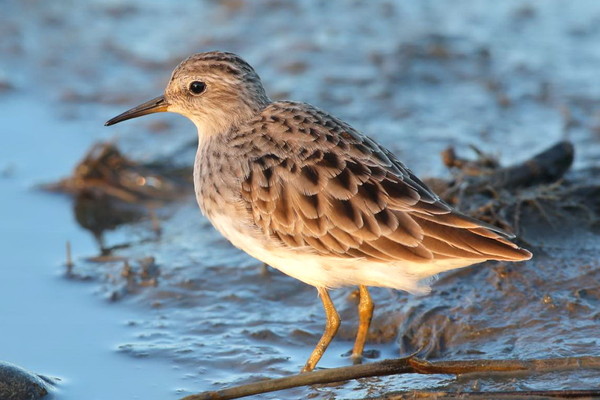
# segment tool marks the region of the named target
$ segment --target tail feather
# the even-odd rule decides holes
[[[529,251],[521,248],[516,244],[508,240],[509,235],[497,228],[493,231],[481,224],[476,226],[472,218],[463,219],[461,214],[453,213],[450,218],[442,218],[446,215],[429,218],[413,215],[423,229],[425,236],[424,242],[429,250],[436,254],[436,258],[457,257],[464,257],[484,260],[488,259],[512,261],[520,261],[530,259],[532,255]]]

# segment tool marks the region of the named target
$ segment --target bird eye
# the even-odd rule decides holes
[[[190,83],[189,89],[193,94],[198,95],[202,93],[205,89],[206,88],[206,84],[204,82],[198,81],[194,81]]]

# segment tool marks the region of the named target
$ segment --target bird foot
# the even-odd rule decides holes
[[[362,364],[363,360],[363,356],[359,354],[352,354],[351,357],[353,365],[357,365]]]

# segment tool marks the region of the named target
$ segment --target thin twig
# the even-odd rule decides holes
[[[71,244],[70,241],[67,241],[66,244],[66,260],[65,265],[67,269],[68,272],[70,273],[74,266],[74,264],[72,258]]]
[[[407,373],[434,374],[452,374],[508,372],[534,372],[565,370],[592,369],[600,369],[600,357],[576,357],[522,360],[515,359],[503,360],[469,360],[429,362],[411,356],[406,358],[387,360],[374,363],[323,370],[281,378],[267,380],[216,391],[210,391],[188,396],[180,400],[226,400],[302,386],[338,382],[368,377],[383,376]]]
[[[545,390],[511,391],[493,391],[487,392],[483,391],[473,392],[455,391],[457,392],[437,391],[423,391],[397,392],[374,398],[369,398],[369,400],[413,400],[417,399],[422,400],[432,399],[439,400],[450,400],[454,399],[469,400],[491,399],[498,400],[518,400],[522,399],[535,400],[542,400],[551,398],[560,399],[594,399],[600,397],[600,390],[593,390]]]
[[[471,373],[510,372],[514,371],[541,372],[586,369],[600,369],[600,357],[586,356],[582,357],[573,357],[521,360],[517,359],[497,360],[467,360],[430,362],[414,358],[410,359],[410,363],[413,368],[415,373],[428,374],[453,374],[457,375]]]
[[[414,371],[410,364],[410,357],[398,359],[386,360],[375,363],[322,370],[281,378],[267,380],[216,391],[205,392],[198,394],[188,396],[180,400],[222,400],[233,399],[251,395],[286,389],[296,387],[337,382],[367,377],[392,375],[402,373],[408,373]]]

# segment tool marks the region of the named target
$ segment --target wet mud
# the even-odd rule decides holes
[[[156,234],[160,234],[156,210],[167,202],[176,200],[193,191],[191,183],[192,168],[174,166],[169,159],[158,160],[145,164],[134,162],[123,155],[113,143],[97,143],[91,148],[83,159],[75,168],[72,175],[55,183],[45,184],[40,187],[44,190],[72,195],[74,200],[73,211],[77,224],[92,233],[103,255],[109,255],[111,248],[105,247],[104,232],[116,229],[120,225],[137,222],[143,219],[151,219]]]
[[[454,171],[453,178],[431,180],[441,195],[470,214],[519,233],[519,241],[535,253],[534,259],[525,263],[492,262],[442,274],[434,284],[431,296],[419,297],[383,289],[372,289],[377,306],[365,356],[367,360],[414,354],[429,360],[469,359],[543,358],[595,354],[600,302],[600,274],[595,256],[600,246],[596,233],[600,201],[589,194],[600,190],[600,184],[594,170],[567,171],[574,158],[572,145],[564,141],[517,165],[502,167],[500,160],[480,153],[478,159],[447,163]],[[161,237],[144,243],[138,242],[115,251],[113,256],[78,262],[69,272],[71,278],[94,280],[100,284],[107,299],[117,301],[128,298],[141,306],[150,304],[155,320],[131,322],[140,332],[137,343],[120,345],[120,351],[135,357],[163,357],[187,365],[196,365],[201,358],[202,367],[196,371],[198,380],[228,368],[230,362],[241,363],[240,374],[248,374],[248,378],[220,381],[222,385],[252,381],[258,377],[270,377],[294,372],[302,363],[302,348],[307,353],[320,336],[321,315],[314,289],[288,278],[231,248],[215,231],[203,236],[192,225],[181,226],[183,220],[193,221],[197,213],[192,195],[165,206],[168,216],[161,220]],[[357,293],[351,289],[334,291],[334,298],[343,321],[333,353],[326,356],[326,364],[337,366],[350,364],[349,354],[356,332]],[[440,386],[447,390],[468,390],[475,383],[484,390],[510,390],[550,384],[556,377],[550,379],[543,375],[522,379],[479,376],[473,379],[453,380]],[[583,382],[595,381],[594,372],[581,371]],[[571,372],[560,378],[570,380]],[[540,162],[546,174],[540,174]]]
[[[429,295],[421,297],[374,287],[375,315],[366,348],[367,361],[413,354],[432,360],[463,359],[540,358],[599,354],[600,299],[598,169],[600,158],[600,85],[597,78],[600,5],[594,2],[527,2],[515,0],[482,6],[475,2],[401,2],[363,3],[248,1],[173,3],[128,1],[108,2],[90,0],[71,7],[60,3],[8,2],[0,18],[0,100],[8,113],[2,116],[7,148],[27,149],[28,158],[9,153],[0,162],[0,182],[18,182],[14,187],[35,187],[71,175],[53,187],[70,195],[49,197],[72,209],[74,220],[94,239],[98,251],[72,246],[70,267],[60,272],[71,285],[88,285],[93,296],[106,301],[108,307],[136,311],[124,322],[128,333],[119,337],[113,351],[141,366],[157,361],[179,378],[159,383],[174,399],[189,394],[298,372],[321,334],[325,318],[315,290],[248,257],[228,244],[198,212],[188,175],[195,152],[195,127],[180,118],[163,115],[109,129],[101,127],[106,119],[161,92],[173,67],[191,52],[216,49],[238,52],[255,66],[272,98],[306,101],[326,109],[387,146],[421,177],[433,178],[439,193],[465,211],[518,233],[520,242],[534,252],[534,260],[523,263],[490,262],[439,275]],[[524,376],[405,376],[367,379],[338,385],[295,389],[263,398],[362,398],[398,390],[511,390],[597,387],[597,370]],[[480,185],[476,191],[463,190],[468,183],[525,162],[555,143],[568,140],[574,147],[574,161],[552,177],[526,185]],[[331,292],[343,322],[339,332],[320,365],[324,367],[347,366],[357,324],[356,295],[352,287]],[[48,126],[22,131],[23,121],[12,117],[33,112],[46,104],[58,122],[51,126],[64,142],[54,143]],[[50,150],[54,163],[36,164],[39,159]],[[147,387],[147,381],[128,381],[127,387]],[[26,230],[36,232],[39,221],[31,221]],[[456,153],[439,156],[451,145]],[[30,248],[26,237],[19,251]],[[61,130],[78,131],[65,137]],[[91,146],[108,140],[112,145]]]

